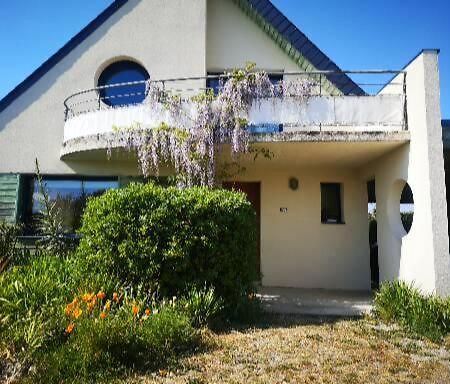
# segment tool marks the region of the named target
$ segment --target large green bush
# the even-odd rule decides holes
[[[433,295],[424,295],[416,288],[404,282],[398,281],[384,283],[375,297],[375,311],[378,316],[385,321],[398,323],[408,330],[416,334],[421,335],[436,341],[440,339],[450,332],[450,300]]]
[[[78,250],[78,256],[86,260],[92,270],[102,270],[117,278],[125,285],[142,285],[162,296],[182,295],[190,287],[213,287],[217,295],[222,298],[228,307],[233,306],[253,291],[253,283],[258,277],[256,270],[256,241],[255,212],[243,194],[224,190],[212,190],[205,188],[193,188],[182,190],[173,187],[165,188],[151,184],[133,184],[121,190],[112,190],[99,197],[91,199],[87,204],[80,232],[83,237]]]

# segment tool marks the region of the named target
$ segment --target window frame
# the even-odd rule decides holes
[[[345,224],[343,217],[343,204],[342,183],[338,182],[320,182],[321,202],[321,224]],[[337,196],[335,195],[331,197],[336,199],[338,213],[336,217],[330,217],[330,213],[327,211],[327,207],[328,197],[329,196],[325,195],[325,200],[323,195],[331,192],[331,187],[335,188],[335,191],[333,193],[337,192]]]
[[[272,73],[268,72],[268,74],[269,78],[273,85],[275,85],[284,79],[284,74],[282,73],[276,72],[278,73]],[[219,87],[218,89],[217,87],[217,94],[216,92],[216,88],[211,86],[211,81],[216,81],[216,80],[220,82],[220,78],[216,79],[217,78],[207,78],[206,81],[206,89],[213,89],[215,95],[217,96]],[[226,71],[219,72],[221,71],[213,71],[209,72],[208,70],[207,75],[208,76],[217,76],[217,77],[221,76],[222,78],[226,78],[228,77],[224,75]]]
[[[110,107],[116,107],[139,104],[143,102],[146,96],[145,91],[145,84],[140,84],[125,86],[123,87],[129,87],[124,89],[118,87],[116,93],[122,94],[121,93],[127,94],[137,92],[142,93],[142,95],[130,96],[130,98],[136,98],[143,99],[133,102],[127,101],[125,97],[122,103],[120,101],[120,97],[118,102],[114,102],[115,98],[107,95],[107,91],[112,91],[115,89],[107,87],[114,84],[119,84],[116,82],[112,83],[104,80],[109,80],[120,72],[119,70],[113,71],[114,66],[121,67],[123,72],[126,70],[142,74],[142,79],[136,80],[129,80],[118,82],[120,83],[125,82],[142,81],[146,81],[150,79],[150,75],[146,68],[139,62],[129,59],[123,59],[121,60],[117,60],[110,63],[101,70],[96,80],[96,86],[100,88],[97,92],[100,99],[103,103]],[[130,88],[138,88],[142,86],[144,91],[137,89],[130,92]],[[127,65],[130,66],[127,70]]]
[[[21,205],[20,214],[20,220],[24,225],[24,235],[38,235],[34,227],[33,202],[34,186],[37,178],[35,174],[24,174],[22,177],[22,184],[20,194]],[[96,176],[74,175],[42,175],[44,182],[51,181],[69,181],[90,182],[92,181],[117,182],[117,188],[120,188],[120,180],[118,176]]]

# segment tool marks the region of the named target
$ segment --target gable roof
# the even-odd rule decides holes
[[[333,62],[314,44],[290,21],[272,4],[270,0],[240,0],[245,2],[268,23],[304,57],[318,70],[340,71],[339,67]],[[71,39],[60,49],[32,73],[20,83],[0,101],[0,113],[4,110],[16,99],[32,86],[50,70],[95,31],[124,5],[129,0],[113,0],[115,1],[102,12],[84,28]],[[327,74],[326,76],[343,94],[351,94],[362,95],[366,93],[344,73],[337,73],[335,74]]]
[[[276,30],[281,37],[314,66],[318,71],[329,71],[340,72],[325,75],[329,81],[335,85],[344,95],[352,94],[357,95],[365,95],[365,93],[351,78],[344,73],[342,73],[340,68],[328,57],[312,42],[308,38],[305,34],[300,31],[278,8],[274,6],[270,0],[236,0],[241,3],[244,2]]]

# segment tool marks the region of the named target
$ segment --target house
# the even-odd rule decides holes
[[[438,49],[423,50],[401,70],[388,72],[392,79],[374,94],[368,94],[356,80],[358,76],[377,76],[387,72],[348,73],[343,71],[267,0],[117,0],[5,97],[0,102],[0,214],[4,220],[28,222],[37,208],[34,173],[36,157],[52,198],[61,200],[67,225],[74,229],[79,225],[80,203],[84,197],[123,185],[139,177],[137,160],[122,148],[116,148],[110,160],[106,154],[107,140],[115,125],[131,125],[140,119],[152,119],[151,111],[145,110],[145,85],[150,78],[171,89],[191,90],[218,86],[216,75],[250,61],[269,73],[274,82],[293,77],[309,77],[318,84],[307,105],[280,100],[254,112],[255,127],[251,141],[273,152],[274,158],[245,161],[246,170],[223,184],[243,190],[255,206],[259,220],[259,254],[262,285],[343,290],[370,290],[371,274],[383,281],[398,279],[414,282],[425,291],[446,295],[450,293],[449,243],[438,69]],[[370,260],[368,204],[376,202],[378,255]],[[402,205],[413,206],[415,211],[407,226],[403,224],[400,210]]]

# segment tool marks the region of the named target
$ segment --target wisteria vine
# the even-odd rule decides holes
[[[166,118],[158,127],[150,129],[138,123],[130,127],[115,128],[114,133],[108,141],[108,156],[111,156],[112,148],[119,146],[136,152],[140,168],[144,176],[158,175],[161,167],[170,164],[174,166],[179,187],[188,187],[199,185],[212,187],[216,184],[217,166],[217,152],[220,144],[230,143],[232,159],[236,160],[240,155],[251,152],[250,135],[248,128],[248,114],[253,103],[266,98],[285,97],[307,99],[316,83],[306,78],[282,81],[275,85],[271,81],[267,72],[254,70],[255,64],[249,64],[244,68],[227,73],[220,79],[220,89],[216,96],[211,89],[187,100],[183,99],[179,96],[170,96],[155,82],[147,83],[146,101],[152,109],[165,114]]]

